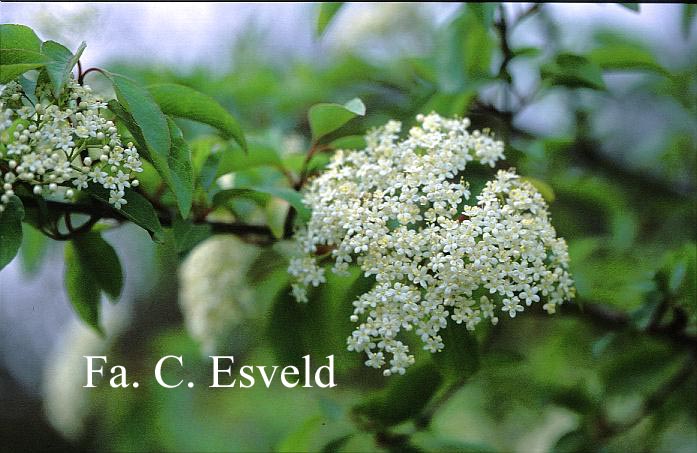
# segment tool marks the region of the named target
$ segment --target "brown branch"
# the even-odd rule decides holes
[[[81,86],[83,84],[85,76],[92,72],[98,72],[106,76],[106,75],[105,71],[100,68],[94,67],[93,67],[86,70],[79,75],[78,82]]]
[[[678,329],[670,325],[665,326],[659,325],[650,326],[646,329],[639,329],[633,324],[629,315],[622,311],[610,308],[600,303],[574,303],[562,305],[561,309],[566,313],[585,319],[592,320],[594,325],[601,327],[608,330],[628,330],[653,336],[667,340],[677,345],[691,349],[693,351],[697,351],[697,336],[686,333],[682,328]]]
[[[90,220],[67,235],[59,234],[51,237],[58,240],[70,240],[74,234],[80,234],[86,232],[100,219],[110,219],[123,222],[128,220],[117,211],[101,203],[68,203],[57,201],[51,201],[45,200],[46,206],[53,211],[65,215],[76,213],[90,215]],[[226,234],[232,234],[244,237],[250,241],[260,244],[270,244],[276,240],[270,228],[263,225],[252,225],[240,223],[212,222],[204,219],[193,222],[200,225],[205,224],[210,226],[213,233]],[[172,217],[169,213],[160,211],[157,216],[162,226],[172,226]],[[38,207],[38,201],[33,198],[21,198],[25,207]]]

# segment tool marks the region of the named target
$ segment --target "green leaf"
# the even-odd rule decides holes
[[[275,450],[279,452],[288,452],[311,451],[312,441],[317,432],[326,424],[325,418],[318,415],[317,416],[311,417],[304,421],[296,431],[292,432],[284,439],[283,439]]]
[[[41,261],[45,254],[48,238],[43,234],[39,230],[27,223],[22,223],[22,229],[23,233],[22,244],[20,250],[20,254],[23,271],[28,274],[33,274],[40,268]]]
[[[538,56],[542,53],[541,49],[537,47],[523,47],[512,50],[514,58],[529,58]]]
[[[553,203],[556,197],[553,188],[547,183],[543,181],[536,178],[530,177],[521,177],[521,180],[529,183],[539,192],[548,203]]]
[[[470,105],[475,98],[477,92],[473,90],[466,90],[462,92],[452,93],[437,92],[418,110],[424,114],[428,114],[434,111],[446,116],[460,116],[467,112]]]
[[[343,2],[321,2],[318,8],[318,16],[316,26],[316,33],[319,37],[323,34],[327,27],[335,16],[337,12],[341,9],[344,4]]]
[[[92,327],[101,334],[104,333],[99,325],[100,301],[100,289],[97,283],[91,277],[85,266],[81,261],[72,242],[68,242],[65,247],[65,273],[64,277],[66,290],[70,301],[78,316],[87,324]]]
[[[667,252],[663,258],[663,264],[656,276],[656,279],[662,282],[661,287],[668,292],[674,301],[679,304],[689,307],[687,311],[692,313],[692,316],[697,317],[697,280],[695,277],[697,274],[697,245],[693,242],[684,244],[681,248]]]
[[[207,124],[219,130],[225,139],[233,138],[246,152],[247,146],[244,134],[236,119],[225,110],[219,103],[209,96],[185,86],[174,84],[158,84],[147,87],[149,91],[164,113],[176,117],[185,118]]]
[[[309,221],[311,214],[311,210],[303,201],[303,197],[301,193],[289,188],[283,187],[267,187],[251,186],[249,188],[261,193],[265,193],[288,202],[297,212],[299,218],[303,221]]]
[[[443,340],[445,346],[443,350],[433,355],[433,359],[442,375],[449,381],[455,381],[467,379],[479,369],[480,363],[477,343],[475,338],[466,328],[464,324],[459,325],[450,323],[440,334]]]
[[[308,117],[314,143],[320,138],[338,129],[357,116],[364,116],[366,111],[365,106],[360,99],[354,98],[343,105],[330,103],[323,103],[317,104],[311,107],[308,113]]]
[[[138,193],[132,190],[126,190],[124,198],[128,202],[119,209],[114,208],[112,205],[108,205],[137,225],[152,233],[153,239],[160,243],[164,238],[163,233],[164,233],[156,212],[152,205],[148,200]],[[109,196],[109,190],[97,185],[90,185],[87,190],[94,197],[103,202],[108,204]]]
[[[579,430],[572,431],[565,434],[557,441],[552,450],[553,453],[576,453],[586,451],[596,451],[595,443],[591,436],[582,429],[577,429]]]
[[[43,66],[50,61],[47,57],[40,53],[35,51],[20,49],[0,49],[0,83],[4,84],[14,79],[20,75],[30,70],[38,68]]]
[[[25,25],[9,24],[0,24],[0,48],[5,49],[22,49],[34,52],[40,52],[41,46],[41,41],[33,30]]]
[[[446,94],[451,94],[474,89],[491,78],[491,61],[495,47],[495,40],[491,33],[493,17],[497,4],[469,4],[462,6],[460,12],[442,31],[438,37],[438,50],[435,56],[435,62],[437,82],[441,91]]]
[[[23,90],[26,97],[36,104],[38,101],[35,94],[37,82],[37,80],[32,80],[27,78],[21,75],[18,80]]]
[[[220,206],[235,198],[242,197],[253,198],[255,194],[266,194],[284,200],[296,209],[299,218],[303,221],[309,221],[311,214],[311,210],[304,203],[302,194],[292,189],[284,187],[276,187],[254,186],[250,186],[221,190],[215,194],[212,201],[214,206]]]
[[[365,137],[360,135],[351,135],[349,136],[341,137],[331,142],[329,146],[335,149],[353,150],[357,150],[364,149],[366,145]]]
[[[382,428],[396,425],[418,415],[429,402],[438,390],[443,380],[440,374],[432,364],[428,364],[414,366],[408,369],[405,375],[397,375],[389,378],[388,387],[375,396],[370,398],[354,407],[353,411],[360,423],[365,426],[375,428]]]
[[[657,62],[653,54],[648,50],[629,43],[612,43],[601,46],[590,51],[587,55],[589,61],[597,65],[604,70],[647,70],[656,72],[666,76],[671,74]]]
[[[221,150],[219,158],[219,162],[216,173],[216,177],[218,177],[231,172],[235,172],[261,166],[279,166],[281,161],[277,152],[274,148],[257,143],[254,141],[250,141],[249,146],[249,152],[245,152],[240,148],[235,145],[231,145]]]
[[[231,200],[238,198],[247,198],[256,199],[258,194],[261,193],[252,189],[242,188],[233,188],[217,191],[212,198],[212,206],[215,207],[223,206],[224,205]]]
[[[114,102],[109,102],[109,107],[125,124],[141,147],[140,152],[151,161],[167,185],[174,191],[174,183],[169,166],[169,156],[171,145],[170,132],[165,115],[150,94],[130,79],[120,75],[105,72],[106,76],[111,80],[118,100],[122,109]],[[129,115],[123,115],[124,110]]]
[[[324,445],[320,451],[320,453],[332,453],[342,451],[346,451],[342,448],[348,443],[348,441],[352,438],[353,434],[347,434],[331,440]]]
[[[173,184],[172,190],[174,191],[178,206],[181,214],[183,218],[188,217],[191,209],[194,185],[193,182],[193,171],[191,159],[191,153],[188,145],[184,139],[181,131],[172,119],[167,118],[172,146],[170,152],[168,159],[169,168],[171,172]]]
[[[56,98],[60,96],[66,81],[69,77],[72,70],[85,49],[86,45],[84,41],[79,46],[77,51],[73,54],[66,48],[60,44],[54,41],[47,41],[42,44],[42,53],[53,60],[46,65],[46,72],[53,86],[53,93]]]
[[[541,74],[543,78],[553,85],[565,86],[571,88],[587,88],[599,90],[603,90],[606,88],[603,80],[601,67],[582,56],[573,54],[561,53],[555,58],[554,62],[545,64],[541,68]]]
[[[620,5],[625,8],[630,10],[634,12],[640,12],[640,4],[638,3],[617,3]]]
[[[90,280],[96,283],[97,287],[105,292],[113,302],[117,301],[121,293],[123,286],[123,274],[119,258],[112,246],[105,241],[98,232],[90,232],[74,237],[73,242],[74,252],[82,267],[84,272]]]
[[[10,263],[16,255],[22,242],[22,226],[21,222],[24,217],[24,209],[21,200],[15,196],[11,196],[9,202],[4,205],[4,209],[0,214],[0,270]]]
[[[176,249],[178,253],[186,253],[195,247],[199,243],[206,239],[212,234],[212,230],[209,224],[195,224],[189,220],[184,220],[176,217],[173,223],[173,230]]]

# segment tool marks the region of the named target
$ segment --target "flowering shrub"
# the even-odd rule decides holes
[[[399,140],[400,123],[392,121],[366,136],[367,147],[360,151],[337,152],[322,175],[313,180],[305,194],[305,203],[313,209],[309,223],[295,234],[303,256],[291,260],[289,271],[296,279],[292,289],[298,301],[307,301],[306,288],[324,283],[324,270],[319,263],[321,251],[330,248],[334,272],[344,272],[354,260],[366,275],[375,277],[376,286],[353,302],[355,308],[350,320],[360,323],[347,341],[349,350],[367,353],[366,365],[380,369],[390,361],[384,374],[403,373],[414,361],[407,345],[400,340],[400,332],[414,330],[430,353],[440,351],[444,346],[439,331],[446,327],[449,319],[472,330],[484,319],[497,324],[497,311],[504,311],[512,318],[530,304],[541,302],[548,313],[554,313],[556,306],[574,296],[573,283],[568,271],[569,260],[565,240],[556,237],[542,195],[513,171],[500,170],[476,198],[473,205],[465,170],[471,160],[493,167],[504,157],[504,145],[486,133],[468,131],[469,119],[445,119],[436,114],[417,116],[418,126],[411,128],[406,139]]]
[[[0,148],[0,160],[7,165],[8,171],[4,173],[2,182],[4,193],[1,198],[0,211],[14,193],[13,184],[18,180],[29,184],[36,195],[54,195],[70,199],[74,197],[74,190],[86,189],[91,181],[109,190],[109,203],[118,208],[127,203],[124,197],[126,188],[138,186],[139,182],[134,176],[142,170],[140,157],[133,143],[129,142],[124,147],[114,122],[105,116],[107,104],[102,98],[94,94],[89,86],[82,86],[73,79],[69,79],[63,92],[56,98],[48,80],[38,82],[32,99],[17,81],[12,81],[0,88],[0,134],[8,134],[4,149]]]
[[[694,65],[695,9],[684,5],[684,39],[671,60],[655,54],[652,42],[641,43],[604,23],[588,42],[570,47],[553,32],[566,29],[560,5],[471,3],[425,12],[433,5],[388,5],[386,30],[367,30],[375,5],[317,4],[317,31],[322,60],[269,58],[258,33],[245,34],[232,53],[207,54],[211,67],[153,66],[138,57],[107,68],[90,67],[84,44],[70,50],[22,25],[0,24],[0,319],[6,327],[0,335],[10,391],[20,390],[20,398],[10,398],[3,424],[12,450],[41,450],[36,431],[45,428],[44,440],[61,448],[42,414],[79,449],[147,450],[410,451],[671,451],[694,446],[694,394],[697,329],[695,202],[697,196],[694,121],[697,100]],[[16,344],[51,342],[65,324],[45,325],[59,307],[64,295],[82,322],[103,335],[68,342],[47,361],[35,360],[44,348],[11,348]],[[234,355],[234,368],[257,362],[268,371],[252,390],[211,392],[211,354]],[[331,355],[339,392],[264,383],[290,375]],[[182,388],[160,391],[152,381],[155,358],[181,354],[184,367],[168,362],[166,381],[182,379]],[[99,388],[83,393],[85,355],[109,356]],[[21,389],[37,390],[33,372],[45,362],[43,405],[24,404]],[[117,364],[128,368],[128,383],[141,382],[141,389],[111,391],[110,369]],[[52,34],[95,26],[91,10],[77,28],[55,22]],[[65,295],[44,284],[62,271]],[[349,51],[338,42],[348,29],[355,31]],[[496,131],[470,129],[468,115]],[[122,13],[109,27],[123,31]],[[107,310],[106,298],[127,303]],[[664,11],[673,24],[677,5]],[[40,274],[33,282],[18,273],[23,272]],[[135,80],[109,71],[117,67]],[[98,24],[101,35],[116,37]]]

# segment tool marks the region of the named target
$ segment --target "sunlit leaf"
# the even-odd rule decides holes
[[[41,41],[33,30],[29,26],[14,24],[0,24],[0,48],[5,49],[23,49],[38,53],[41,49]]]
[[[45,56],[38,52],[21,49],[0,49],[0,83],[4,84],[14,79],[27,71],[41,67],[47,64],[50,60]]]
[[[365,137],[361,135],[352,135],[350,136],[341,137],[331,142],[329,146],[334,149],[355,150],[359,150],[365,148],[366,144]]]
[[[20,252],[22,266],[25,273],[32,274],[38,270],[45,255],[48,238],[34,227],[25,222],[22,225],[23,234]]]
[[[119,103],[110,102],[109,107],[124,122],[137,140],[142,141],[141,146],[146,146],[145,150],[140,150],[142,154],[149,158],[167,185],[174,190],[174,184],[169,167],[169,156],[171,144],[170,133],[166,118],[155,101],[149,93],[135,82],[128,78],[117,74],[105,73],[112,83]],[[128,113],[128,118],[119,111],[119,107],[123,107],[124,112]]]
[[[149,91],[164,113],[171,116],[189,119],[207,124],[219,130],[224,138],[232,138],[246,151],[247,143],[243,132],[236,119],[229,113],[216,101],[207,95],[188,87],[175,84],[158,84],[147,87]]]
[[[365,105],[360,99],[355,98],[342,105],[338,104],[326,103],[317,104],[311,107],[308,113],[308,117],[312,134],[313,141],[316,141],[326,135],[338,129],[357,116],[364,116],[366,111]]]

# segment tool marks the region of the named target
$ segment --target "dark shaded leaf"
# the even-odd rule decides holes
[[[480,365],[479,358],[478,346],[473,334],[469,332],[464,324],[457,325],[451,322],[446,329],[441,330],[440,334],[443,339],[445,346],[443,350],[432,355],[434,362],[443,376],[450,381],[465,380],[478,371]]]
[[[635,12],[639,12],[640,10],[640,4],[636,3],[617,3],[627,9],[632,11]]]
[[[393,426],[418,415],[434,396],[443,380],[442,376],[432,364],[427,363],[409,368],[405,375],[390,376],[388,386],[377,395],[367,399],[353,408],[354,415],[358,418],[359,422],[367,427],[378,428]]]
[[[65,249],[65,285],[69,300],[81,320],[101,334],[103,332],[99,324],[100,302],[100,290],[97,282],[93,280],[85,266],[81,261],[72,243],[67,243]]]
[[[119,209],[110,206],[129,220],[150,232],[155,240],[159,242],[163,241],[163,230],[156,212],[153,206],[148,200],[138,193],[132,190],[126,190],[124,198],[128,202]],[[108,204],[109,196],[109,191],[100,186],[94,185],[90,185],[87,190],[94,197],[103,202]]]
[[[211,236],[212,232],[211,228],[209,224],[195,224],[189,220],[184,220],[177,217],[173,222],[173,230],[175,243],[177,252],[181,254],[186,253],[194,248],[199,243]]]
[[[4,205],[4,209],[0,214],[0,270],[10,263],[16,255],[22,242],[22,226],[21,222],[24,217],[24,209],[21,201],[17,196],[12,196],[7,204]]]
[[[72,240],[75,252],[85,272],[91,280],[95,282],[98,287],[106,293],[113,302],[117,301],[121,293],[123,286],[123,274],[119,258],[112,246],[105,241],[99,233],[93,231],[88,233],[77,236]]]

